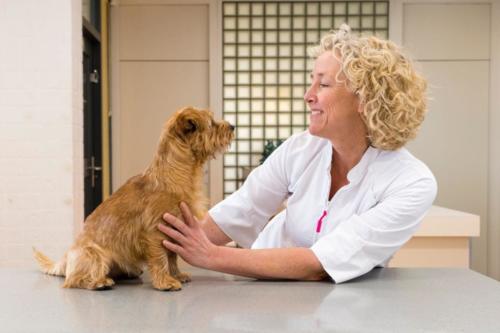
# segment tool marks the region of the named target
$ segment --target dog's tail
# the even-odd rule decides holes
[[[49,258],[45,255],[37,250],[33,247],[34,257],[37,261],[39,265],[42,272],[46,274],[58,276],[65,276],[65,260],[60,261],[62,262],[55,263]]]

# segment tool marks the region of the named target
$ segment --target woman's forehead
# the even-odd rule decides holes
[[[337,73],[341,67],[340,62],[335,58],[331,52],[325,52],[317,58],[314,63],[313,70],[310,76],[328,76],[335,77]]]

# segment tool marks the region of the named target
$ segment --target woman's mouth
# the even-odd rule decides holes
[[[311,110],[311,115],[314,116],[318,115],[322,113],[322,111],[318,110]]]

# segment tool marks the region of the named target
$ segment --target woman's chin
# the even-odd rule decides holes
[[[310,133],[313,135],[320,136],[320,133],[324,130],[324,126],[325,124],[323,120],[320,115],[314,114],[310,114],[309,119],[309,124],[308,128]]]
[[[313,125],[309,125],[309,126],[308,130],[311,135],[317,136],[321,136],[321,132],[319,128],[318,127]]]

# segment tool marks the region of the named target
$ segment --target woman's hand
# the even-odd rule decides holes
[[[188,263],[194,266],[209,269],[212,262],[218,251],[218,247],[209,240],[205,234],[196,218],[192,214],[186,203],[180,203],[180,209],[183,217],[183,221],[170,214],[166,213],[163,216],[164,221],[168,223],[168,225],[160,223],[157,228],[172,239],[172,241],[166,239],[162,242],[164,247],[178,254]]]

